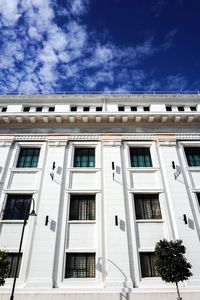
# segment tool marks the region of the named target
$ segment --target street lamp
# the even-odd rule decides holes
[[[14,298],[14,294],[16,282],[18,270],[20,258],[21,251],[23,239],[24,235],[25,227],[27,223],[28,217],[31,216],[37,216],[36,212],[35,211],[35,202],[33,198],[31,198],[31,200],[33,203],[33,208],[31,212],[32,213],[25,212],[24,220],[22,230],[20,242],[18,254],[17,258],[17,262],[15,271],[14,278],[10,300],[13,300]]]

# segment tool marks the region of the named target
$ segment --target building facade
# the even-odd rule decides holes
[[[153,95],[112,95],[100,94],[98,95],[60,95],[0,96],[0,236],[0,248],[7,250],[10,263],[9,277],[0,291],[0,300],[8,300],[12,285],[24,217],[28,218],[23,241],[15,295],[16,299],[68,299],[73,300],[88,299],[128,299],[176,299],[174,285],[164,283],[156,274],[154,249],[156,242],[162,239],[182,239],[187,251],[186,256],[192,267],[193,276],[187,281],[180,284],[184,300],[196,300],[200,298],[200,104],[200,95],[163,94]],[[28,216],[33,206],[33,197],[37,216]]]

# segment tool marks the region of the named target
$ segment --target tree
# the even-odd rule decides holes
[[[164,240],[160,240],[156,245],[155,250],[155,254],[157,258],[156,264],[156,268],[158,272],[162,279],[166,282],[171,282],[176,284],[178,298],[176,299],[181,300],[178,284],[181,281],[187,280],[192,274],[190,271],[191,267],[191,265],[187,260],[184,255],[186,251],[186,249],[184,245],[182,245],[182,240],[171,241],[167,241],[165,238]]]
[[[7,253],[5,251],[1,250],[0,251],[0,286],[3,286],[5,283],[5,279],[7,275],[9,266],[9,263],[7,259]]]

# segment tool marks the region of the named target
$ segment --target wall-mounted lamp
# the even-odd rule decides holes
[[[47,226],[49,222],[49,216],[47,215],[45,219],[45,226]]]
[[[183,220],[186,225],[188,223],[186,214],[183,214]]]
[[[115,215],[115,226],[118,226],[118,217],[119,216]]]
[[[175,169],[176,169],[175,164],[174,160],[173,162],[172,160],[172,168]]]
[[[53,162],[52,169],[53,171],[56,167],[55,162]]]

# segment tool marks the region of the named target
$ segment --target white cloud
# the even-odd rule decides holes
[[[18,0],[1,0],[0,3],[0,14],[2,17],[2,21],[3,25],[8,26],[12,26],[17,22],[21,15],[18,10],[18,6],[19,2]]]

